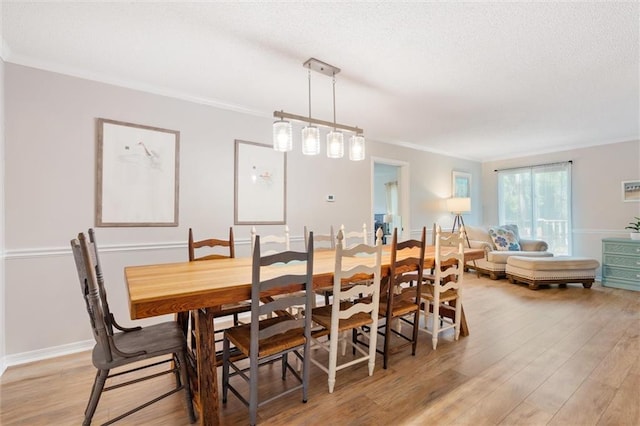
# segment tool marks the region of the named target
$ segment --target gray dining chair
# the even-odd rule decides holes
[[[101,268],[98,259],[94,231],[90,229],[91,241],[81,232],[76,239],[70,241],[81,288],[95,341],[92,356],[92,362],[97,371],[82,425],[90,425],[97,408],[102,393],[163,375],[173,373],[176,378],[174,387],[151,399],[145,398],[145,402],[126,412],[112,418],[104,424],[111,424],[177,392],[184,391],[184,398],[190,423],[195,422],[195,415],[193,407],[186,364],[186,338],[177,322],[172,321],[146,327],[123,328],[115,327],[121,332],[114,332],[115,323],[107,302]],[[164,363],[170,363],[170,368],[159,372],[155,369],[147,375],[136,374],[123,381],[122,376],[138,372],[150,367],[155,367]],[[106,387],[107,380],[118,377],[113,383]]]
[[[279,397],[301,389],[303,402],[307,401],[309,379],[311,326],[313,263],[313,233],[310,233],[307,250],[303,252],[287,251],[265,256],[261,256],[260,236],[256,234],[252,260],[251,323],[225,329],[223,348],[222,402],[226,404],[229,390],[249,408],[250,425],[256,425],[258,407]],[[284,381],[288,370],[300,384],[285,389],[263,401],[259,400],[259,379],[258,370],[260,366],[280,359],[282,366],[282,377]],[[245,360],[240,364],[231,359],[231,343],[249,359],[249,368]],[[249,396],[244,396],[240,391],[242,387],[230,383],[233,377],[243,378],[249,385]],[[291,352],[302,364],[302,376],[289,364],[288,356]],[[306,315],[299,317],[288,314],[287,308],[304,305]],[[303,266],[295,273],[288,272],[283,266],[292,263]],[[293,284],[303,285],[303,293],[289,290]],[[272,264],[283,273],[274,277]],[[281,388],[281,384],[273,384],[273,388]],[[264,270],[271,270],[266,274],[262,275]],[[270,386],[263,383],[260,387]],[[280,297],[272,298],[276,293]]]

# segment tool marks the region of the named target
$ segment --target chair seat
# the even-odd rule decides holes
[[[214,318],[237,314],[251,311],[251,305],[250,301],[243,301],[236,303],[230,304],[226,304],[222,305],[220,311],[213,313]]]
[[[415,312],[419,310],[419,306],[414,302],[407,300],[401,300],[396,302],[392,308],[392,313],[391,317],[395,317],[404,316],[410,313]],[[380,302],[379,307],[379,317],[387,317],[387,300],[383,298]]]
[[[146,353],[133,357],[122,357],[113,352],[113,357],[112,361],[107,361],[105,357],[105,352],[99,344],[94,345],[92,357],[92,362],[96,368],[104,370],[111,369],[137,361],[151,358],[157,356],[174,353],[183,350],[185,344],[184,335],[180,326],[177,322],[172,321],[145,327],[139,330],[114,334],[113,339],[116,346],[120,351],[128,353],[134,353],[142,350]]]
[[[348,318],[339,320],[338,331],[343,331],[348,330],[365,325],[368,325],[372,323],[371,313],[359,312]],[[327,329],[331,328],[332,305],[327,305],[312,309],[312,320],[316,323]],[[340,303],[341,312],[355,305],[354,303],[346,301]]]
[[[434,300],[434,291],[433,284],[427,283],[423,283],[422,289],[421,293],[422,297],[430,300]],[[457,299],[458,295],[457,290],[453,289],[449,289],[444,292],[440,293],[440,302],[446,302]]]
[[[263,357],[278,353],[290,348],[305,345],[304,328],[296,328],[260,341],[259,346],[258,356]],[[243,325],[227,329],[225,333],[229,340],[243,353],[248,357],[250,356],[250,344],[251,324],[245,324]],[[260,321],[260,329],[266,328],[279,322],[286,321],[290,321],[291,317],[278,316]]]

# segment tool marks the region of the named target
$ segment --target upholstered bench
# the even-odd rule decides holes
[[[582,257],[573,257],[567,256],[545,257],[537,258],[517,256],[512,256],[507,259],[505,272],[507,277],[511,283],[520,282],[528,284],[530,289],[538,289],[540,284],[559,284],[564,287],[569,283],[582,283],[584,288],[590,288],[595,278],[595,271],[599,266],[598,260]]]

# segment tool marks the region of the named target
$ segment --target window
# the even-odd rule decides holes
[[[504,224],[518,224],[521,238],[545,240],[549,245],[549,250],[556,255],[571,255],[571,162],[559,163],[521,168],[498,170],[498,201],[499,223]]]

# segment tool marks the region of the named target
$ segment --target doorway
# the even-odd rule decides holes
[[[372,158],[372,214],[374,235],[378,228],[382,228],[384,233],[383,244],[389,244],[394,228],[398,228],[398,237],[400,241],[408,239],[410,234],[409,217],[409,187],[408,183],[409,169],[408,163],[388,159]]]

